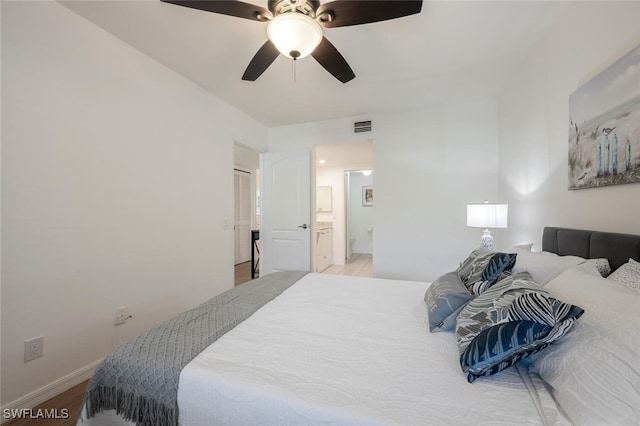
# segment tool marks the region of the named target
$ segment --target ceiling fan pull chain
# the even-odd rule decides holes
[[[292,61],[292,69],[293,79],[294,83],[297,82],[296,67],[296,61],[295,57]]]

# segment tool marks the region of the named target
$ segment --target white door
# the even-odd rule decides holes
[[[264,153],[261,157],[261,176],[263,207],[261,214],[260,240],[261,244],[260,275],[281,270],[299,270],[310,271],[311,263],[310,235],[311,231],[310,165],[311,151],[297,151],[287,152]]]
[[[236,169],[234,172],[234,242],[235,249],[234,258],[234,263],[237,264],[249,261],[251,253],[251,239],[250,235],[251,219],[251,199],[252,193],[251,189],[252,173],[241,171]]]

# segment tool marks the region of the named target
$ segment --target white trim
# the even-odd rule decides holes
[[[95,369],[102,360],[102,358],[78,370],[60,378],[1,407],[2,413],[6,409],[25,409],[34,408],[50,399],[91,378]],[[11,420],[0,415],[0,423],[4,423]]]

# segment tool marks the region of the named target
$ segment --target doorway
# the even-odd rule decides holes
[[[253,250],[254,259],[257,255],[255,247],[258,243],[252,242],[252,231],[259,229],[260,220],[259,201],[259,152],[238,143],[234,143],[234,276],[235,285],[251,280],[254,267],[251,262]]]
[[[373,194],[373,175],[363,177],[362,170],[369,171],[373,169],[373,143],[371,139],[359,141],[317,145],[315,149],[316,171],[316,190],[320,187],[331,187],[332,199],[331,212],[316,210],[316,220],[319,227],[331,226],[332,232],[332,258],[329,266],[323,272],[330,273],[357,275],[351,267],[359,268],[364,265],[367,271],[372,271],[373,253],[371,242],[373,238],[373,200],[366,206],[362,206],[363,186],[369,187],[369,194]],[[368,215],[364,234],[360,235],[360,226],[356,225],[353,229],[348,228],[350,211],[355,214],[362,213],[361,209],[365,209],[364,215]],[[355,261],[351,248],[357,240],[356,250],[364,251],[362,256],[355,265],[350,265],[348,260]],[[346,173],[354,173],[352,180],[355,189],[350,189]],[[353,235],[352,230],[359,231],[357,235]],[[368,249],[363,244],[369,240]],[[359,207],[355,206],[360,203]]]

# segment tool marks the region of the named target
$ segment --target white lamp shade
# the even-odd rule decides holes
[[[483,204],[471,204],[467,205],[467,226],[471,227],[488,228],[507,228],[508,218],[508,204],[491,204],[485,203]]]
[[[271,41],[282,54],[292,59],[299,59],[308,56],[321,43],[323,36],[322,28],[316,21],[303,13],[293,12],[288,12],[275,16],[269,23],[267,27],[267,33],[268,37]]]

